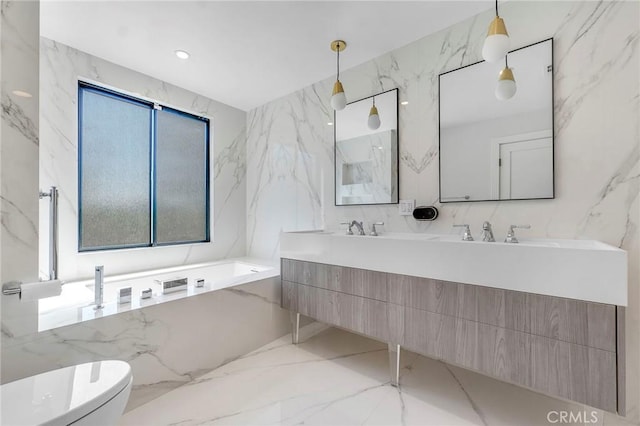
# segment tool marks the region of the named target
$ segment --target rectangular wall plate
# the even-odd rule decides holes
[[[415,207],[415,200],[400,200],[399,203],[399,215],[404,216],[411,216]]]

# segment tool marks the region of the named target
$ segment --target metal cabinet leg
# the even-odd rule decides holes
[[[389,366],[390,368],[391,385],[397,387],[399,386],[400,370],[400,353],[401,349],[399,344],[388,343]]]
[[[300,317],[299,313],[290,312],[290,317],[292,332],[291,331],[292,337],[292,343],[294,344],[298,344],[299,342]]]

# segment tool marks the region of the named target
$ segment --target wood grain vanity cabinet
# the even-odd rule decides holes
[[[624,352],[623,343],[624,309],[617,306],[459,283],[282,258],[282,307],[314,319],[400,346],[408,350],[477,371],[508,382],[612,412],[624,413]]]

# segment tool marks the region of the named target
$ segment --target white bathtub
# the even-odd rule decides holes
[[[104,291],[103,295],[104,307],[99,310],[94,309],[94,280],[87,280],[63,283],[61,296],[39,300],[39,313],[38,330],[42,331],[127,311],[209,292],[276,276],[280,273],[277,267],[254,259],[227,259],[222,261],[148,271],[116,276],[109,276],[108,265],[105,265]],[[159,281],[167,280],[187,277],[188,284],[187,289],[168,294],[162,294],[162,288]],[[117,299],[118,289],[124,287],[132,287],[132,299],[130,303],[118,304]],[[152,288],[153,296],[149,299],[141,299],[141,291]],[[197,289],[196,284],[197,279],[204,279],[205,283],[203,287]]]

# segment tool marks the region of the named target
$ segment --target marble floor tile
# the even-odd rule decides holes
[[[591,414],[591,408],[555,399],[406,351],[402,352],[401,387],[390,386],[387,348],[385,344],[337,329],[329,329],[296,346],[291,344],[290,336],[286,336],[137,408],[124,414],[120,425],[194,425],[209,424],[232,425],[459,425],[548,425],[547,414],[551,411],[566,410]],[[596,411],[596,425],[622,424],[622,419]]]

